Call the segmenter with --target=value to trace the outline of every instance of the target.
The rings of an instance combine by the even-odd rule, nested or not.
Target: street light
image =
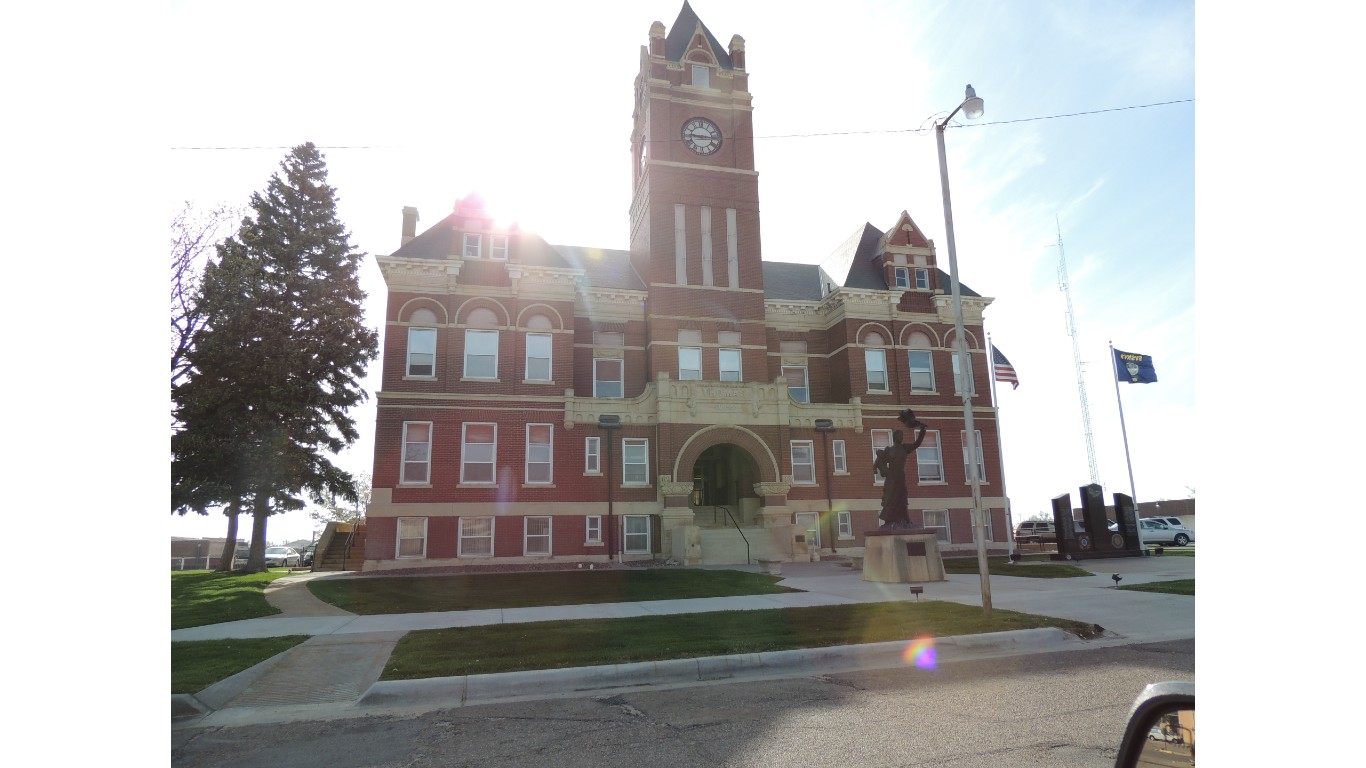
[[[836,532],[835,530],[831,480],[831,461],[827,434],[836,430],[832,419],[815,419],[814,428],[822,434],[823,449],[825,461],[825,474],[828,508],[827,522],[830,533],[829,543],[831,555],[836,553],[835,544]]]
[[[984,113],[984,101],[974,93],[973,86],[967,85],[963,102],[943,120],[936,123],[936,135],[950,267],[951,293],[955,319],[955,339],[963,380],[958,388],[962,394],[969,482],[972,493],[974,531],[981,582],[982,603],[985,616],[990,619],[992,612],[980,483],[971,397],[973,382],[971,359],[968,354],[964,326],[961,291],[959,282],[945,149],[944,130],[949,121],[961,110],[968,119],[976,119]]]
[[[613,498],[612,469],[613,465],[612,446],[613,441],[611,433],[621,427],[619,415],[600,415],[598,419],[598,426],[600,430],[606,432],[607,454],[607,469],[606,473],[608,512],[608,553],[609,563],[615,556],[615,524],[613,510]]]

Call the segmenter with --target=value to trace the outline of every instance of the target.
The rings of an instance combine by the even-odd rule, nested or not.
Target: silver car
[[[277,546],[279,547],[269,547],[265,549],[264,559],[266,567],[291,567],[299,565],[300,561],[300,556],[297,551],[289,547]]]

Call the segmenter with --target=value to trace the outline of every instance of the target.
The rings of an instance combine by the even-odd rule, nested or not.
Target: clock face
[[[716,124],[704,118],[694,118],[687,121],[682,128],[682,137],[685,144],[690,150],[701,155],[710,155],[716,152],[722,144],[722,133]]]

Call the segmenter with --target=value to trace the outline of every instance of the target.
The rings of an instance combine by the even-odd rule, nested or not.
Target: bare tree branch
[[[203,320],[197,306],[197,296],[204,269],[217,244],[229,234],[231,228],[243,215],[242,208],[223,204],[206,211],[198,210],[187,200],[171,221],[171,382],[172,388],[184,380],[189,370],[187,355],[194,342],[195,335],[202,326]]]

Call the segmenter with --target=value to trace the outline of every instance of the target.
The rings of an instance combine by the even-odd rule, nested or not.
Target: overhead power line
[[[1031,117],[1008,120],[952,124],[948,127],[979,127],[1085,116],[1113,112],[1156,107],[1187,103],[1192,103],[1194,98],[1061,114]],[[933,129],[933,125],[914,128],[863,130],[753,136],[752,139],[774,139],[906,133],[925,134]],[[216,151],[291,150],[292,146],[258,146],[252,147],[210,146],[171,147],[172,151]],[[392,149],[397,147],[384,145],[337,145],[333,146],[317,146],[321,150]],[[665,141],[679,140],[671,138]]]

